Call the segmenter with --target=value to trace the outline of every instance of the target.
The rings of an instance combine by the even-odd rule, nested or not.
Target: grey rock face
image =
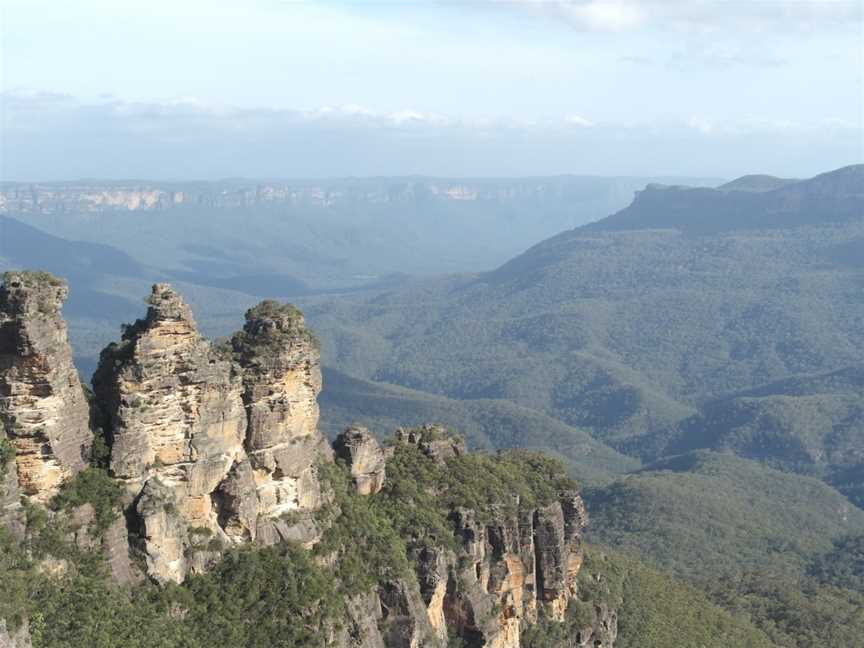
[[[326,440],[317,428],[319,413],[317,398],[322,386],[318,342],[305,327],[302,313],[292,306],[271,301],[266,301],[247,311],[244,329],[233,336],[231,343],[233,354],[242,370],[243,398],[249,422],[245,445],[254,474],[259,502],[259,514],[272,520],[290,513],[316,510],[324,503],[316,470],[319,462],[332,460],[332,454]]]
[[[14,628],[10,627],[4,619],[0,619],[0,648],[31,648],[32,645],[29,631],[29,627],[26,618],[21,624]]]
[[[0,293],[0,423],[5,431],[4,435],[14,449],[17,487],[23,495],[32,501],[44,504],[54,496],[63,482],[85,467],[92,443],[92,434],[89,427],[89,408],[71,356],[66,325],[60,313],[61,305],[69,293],[66,283],[45,273],[9,272],[4,275]],[[4,480],[2,490],[8,494],[12,482]]]
[[[384,484],[386,468],[386,461],[384,453],[380,445],[373,435],[364,427],[350,427],[337,437],[333,445],[336,456],[344,461],[349,466],[356,490],[360,495],[370,495],[380,491]]]
[[[398,442],[416,445],[422,452],[440,463],[444,463],[447,459],[465,454],[466,448],[464,440],[451,434],[443,427],[436,425],[424,425],[420,427],[407,429],[401,428],[396,429],[396,438]]]

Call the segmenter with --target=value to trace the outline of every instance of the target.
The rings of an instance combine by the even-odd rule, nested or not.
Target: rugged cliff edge
[[[9,272],[4,275],[0,293],[0,421],[9,450],[14,453],[17,487],[26,498],[43,504],[56,494],[61,484],[86,466],[92,440],[89,424],[89,410],[77,372],[73,366],[66,325],[60,314],[60,308],[68,293],[67,283],[46,274]],[[13,486],[10,480],[3,492]]]
[[[0,487],[0,535],[11,576],[29,564],[43,584],[77,579],[84,570],[102,570],[122,587],[154,618],[138,631],[166,645],[258,645],[250,637],[273,631],[285,645],[381,648],[448,647],[521,648],[524,632],[542,621],[568,628],[567,639],[547,646],[613,646],[616,632],[615,612],[580,599],[581,533],[588,520],[578,489],[559,464],[538,454],[519,452],[490,455],[467,453],[461,439],[436,426],[402,430],[384,446],[365,428],[348,428],[331,446],[317,429],[321,377],[317,342],[294,307],[269,301],[247,311],[244,328],[218,347],[200,336],[188,305],[168,284],[154,285],[145,317],[124,329],[122,339],[102,351],[90,409],[72,364],[60,308],[67,291],[64,283],[43,273],[11,273],[0,290]],[[52,610],[34,610],[12,598],[0,608],[0,646],[50,645]],[[220,606],[240,604],[224,597],[245,578],[258,591],[244,620],[234,623],[233,639],[210,636],[209,625]],[[208,588],[206,624],[201,620],[200,590]]]

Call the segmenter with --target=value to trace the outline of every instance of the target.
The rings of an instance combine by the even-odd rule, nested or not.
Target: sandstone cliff
[[[124,328],[121,340],[104,349],[94,380],[93,422],[108,454],[93,452],[95,467],[85,471],[92,441],[88,405],[74,369],[59,308],[66,293],[65,284],[45,274],[9,273],[0,292],[0,417],[0,524],[15,531],[19,493],[38,506],[49,505],[41,524],[13,534],[21,543],[34,543],[39,572],[59,580],[75,572],[75,552],[102,553],[109,572],[118,582],[144,588],[128,555],[138,553],[151,582],[183,584],[189,575],[216,572],[226,552],[236,558],[240,547],[276,545],[302,552],[339,603],[316,623],[314,645],[366,648],[445,648],[457,640],[469,648],[521,648],[524,631],[542,621],[564,624],[575,629],[566,646],[613,646],[615,631],[614,611],[589,607],[580,599],[581,533],[588,519],[577,488],[558,464],[535,454],[473,455],[460,438],[435,425],[400,430],[384,447],[364,428],[350,427],[330,445],[317,429],[321,378],[318,344],[295,307],[268,301],[248,310],[244,328],[218,347],[200,335],[188,304],[166,283],[153,286],[145,317]],[[21,647],[29,642],[25,616],[14,637],[0,625],[0,640]],[[183,623],[189,610],[175,600],[164,623]],[[55,556],[65,542],[76,548]],[[50,544],[38,538],[51,527]]]
[[[499,491],[510,479],[519,480],[519,471],[534,469],[531,456],[496,459],[466,455],[462,441],[436,425],[400,430],[386,450],[388,477],[384,480],[379,502],[386,514],[403,515],[402,506],[410,512],[423,500],[423,510],[444,510],[439,530],[423,529],[429,518],[419,518],[403,528],[413,576],[384,581],[372,592],[354,601],[346,634],[362,634],[369,638],[363,646],[447,646],[456,639],[464,646],[490,648],[520,648],[523,629],[543,619],[574,624],[575,631],[569,646],[613,646],[617,622],[603,610],[590,609],[582,622],[574,621],[575,607],[580,607],[578,578],[583,558],[581,533],[587,523],[587,514],[575,484],[561,479],[552,467],[550,486],[502,496]],[[362,486],[370,462],[354,458],[377,457],[376,444],[363,429],[351,428],[338,437],[334,444],[339,458],[345,460],[350,477],[360,493],[371,492]],[[550,466],[542,463],[535,466],[542,475]],[[342,645],[351,645],[343,635]]]
[[[0,187],[0,213],[23,214],[61,214],[65,212],[97,213],[123,211],[160,211],[191,206],[224,209],[259,206],[322,207],[393,204],[409,205],[420,202],[439,201],[454,203],[477,202],[523,202],[537,204],[558,204],[570,200],[584,198],[588,182],[583,178],[554,177],[525,179],[456,180],[434,178],[353,179],[320,181],[252,182],[135,183],[102,181],[73,183],[6,183]],[[594,193],[604,191],[629,195],[631,183],[614,181],[591,185]]]
[[[191,568],[203,568],[198,553],[190,551],[205,534],[215,548],[230,537],[222,531],[212,495],[236,463],[245,459],[243,444],[247,424],[241,396],[242,387],[229,362],[219,360],[210,343],[199,335],[189,307],[168,285],[156,284],[149,298],[147,317],[126,328],[122,340],[103,351],[93,383],[96,398],[104,414],[112,474],[126,486],[135,513],[150,573],[159,579],[180,582]]]
[[[245,329],[233,339],[233,355],[218,351],[198,333],[190,308],[169,285],[154,285],[146,317],[125,329],[122,340],[104,350],[93,382],[110,448],[110,473],[126,486],[149,573],[158,580],[181,582],[190,571],[203,571],[228,545],[256,541],[265,545],[287,538],[312,543],[317,532],[310,519],[286,522],[286,513],[315,511],[322,504],[316,473],[318,461],[329,459],[329,448],[317,429],[317,397],[321,384],[317,349],[296,310],[269,302],[249,311]]]
[[[317,398],[322,386],[318,342],[306,328],[301,313],[293,306],[266,301],[247,311],[244,329],[233,336],[230,342],[232,353],[240,368],[244,388],[243,399],[248,416],[246,445],[258,498],[258,513],[266,522],[259,525],[253,537],[266,544],[282,539],[298,540],[308,544],[315,540],[315,528],[308,519],[302,523],[302,514],[319,509],[323,502],[317,472],[319,462],[331,460],[330,446],[317,428],[319,413]],[[292,525],[284,521],[290,517],[301,521]]]
[[[87,465],[92,437],[89,426],[89,408],[75,368],[67,338],[67,327],[59,311],[69,292],[66,283],[45,273],[11,272],[5,274],[0,289],[0,423],[10,448],[14,452],[15,476],[7,476],[1,488],[7,495],[0,500],[9,499],[9,491],[17,487],[27,499],[44,504],[56,493],[62,483]]]

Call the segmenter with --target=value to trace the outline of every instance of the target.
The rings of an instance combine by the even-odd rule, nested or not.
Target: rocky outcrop
[[[460,509],[454,512],[453,517],[462,546],[469,559],[459,570],[451,568],[445,587],[440,558],[436,563],[438,572],[428,582],[434,586],[423,593],[430,605],[430,616],[439,616],[469,644],[491,648],[519,648],[523,624],[536,622],[541,606],[548,617],[561,621],[578,592],[577,579],[583,556],[580,539],[586,519],[579,493],[562,493],[558,500],[542,507],[524,507],[517,501],[508,509],[503,508],[489,521],[481,523],[473,510]],[[442,615],[435,608],[438,600],[443,600]]]
[[[0,619],[0,648],[31,648],[32,645],[29,630],[29,626],[26,618],[18,625],[14,627],[10,627],[4,619]]]
[[[188,529],[202,529],[219,541],[230,541],[218,523],[219,515],[212,496],[234,465],[245,459],[243,444],[247,423],[241,395],[242,386],[229,361],[220,358],[207,340],[199,335],[189,308],[169,285],[154,285],[146,318],[126,328],[122,340],[104,350],[93,382],[97,400],[103,409],[110,448],[110,472],[125,484],[137,514],[150,573],[160,580],[181,581],[190,568]]]
[[[362,495],[374,494],[380,491],[384,483],[386,468],[386,462],[385,455],[380,445],[373,435],[365,427],[350,427],[337,437],[333,445],[336,456],[345,462],[349,468],[357,492]]]
[[[438,425],[427,424],[416,428],[397,428],[396,433],[397,442],[415,445],[427,456],[440,463],[444,463],[447,459],[463,455],[467,451],[464,439],[448,432],[446,428]]]
[[[317,428],[319,413],[317,398],[322,386],[318,342],[305,327],[302,314],[293,306],[272,301],[266,301],[247,311],[244,329],[233,336],[230,343],[232,354],[242,371],[243,399],[249,421],[245,444],[258,499],[259,524],[256,533],[263,542],[273,542],[289,534],[291,538],[308,544],[314,541],[313,525],[297,526],[290,532],[283,519],[319,509],[323,502],[317,471],[319,462],[332,460],[330,446]],[[231,499],[248,487],[249,480],[239,474],[225,490]]]
[[[170,286],[158,284],[153,287],[146,318],[126,328],[120,343],[110,345],[102,354],[93,382],[96,395],[106,414],[111,450],[110,469],[117,478],[123,479],[136,494],[150,478],[157,477],[166,484],[189,483],[194,497],[200,497],[199,491],[212,492],[242,452],[247,423],[241,396],[241,382],[233,373],[230,363],[219,358],[208,341],[198,334],[190,309]],[[199,505],[194,515],[207,517],[206,508]]]
[[[561,469],[548,471],[556,490],[534,488],[510,494],[510,482],[535,464],[514,457],[488,498],[485,480],[466,486],[452,480],[453,470],[503,470],[502,464],[466,456],[465,442],[437,425],[399,430],[385,450],[365,427],[350,427],[330,447],[319,431],[317,397],[322,386],[317,343],[294,306],[267,301],[247,311],[244,329],[217,348],[199,334],[189,307],[169,285],[153,285],[146,317],[125,328],[121,340],[104,349],[94,380],[94,412],[109,448],[108,473],[125,488],[124,516],[106,521],[91,503],[76,504],[46,516],[81,551],[102,551],[114,580],[132,585],[141,577],[130,559],[130,548],[143,557],[149,577],[161,583],[180,582],[211,567],[230,545],[290,541],[313,547],[329,525],[365,510],[375,516],[375,531],[365,530],[364,541],[382,551],[398,550],[408,562],[355,591],[346,602],[345,617],[319,628],[329,645],[347,648],[446,648],[455,639],[470,648],[520,648],[524,629],[542,618],[570,623],[583,559],[581,535],[588,519],[579,493]],[[0,403],[4,426],[0,441],[0,521],[20,538],[19,490],[36,503],[47,503],[63,481],[83,468],[91,443],[88,406],[74,370],[59,309],[67,287],[47,275],[10,274],[0,294]],[[570,646],[613,647],[617,626],[616,612],[601,604],[594,607],[589,624],[581,614]],[[425,506],[417,520],[432,520],[428,539],[412,530],[400,540],[386,522],[382,502],[403,514],[412,507]],[[343,538],[335,551],[325,541],[314,554],[321,568],[338,568],[340,559],[354,560]],[[334,487],[340,465],[327,468],[328,486],[321,484],[321,466],[335,455],[346,468],[358,495]],[[26,623],[11,630],[0,624],[0,645],[29,646]],[[38,568],[59,576],[75,564],[45,555]]]
[[[125,329],[121,342],[110,345],[102,354],[93,382],[110,448],[110,472],[127,487],[134,526],[151,575],[158,580],[181,582],[187,573],[204,570],[227,545],[256,541],[265,545],[287,539],[310,544],[317,538],[318,530],[310,516],[323,502],[317,475],[318,462],[331,458],[328,445],[317,429],[318,416],[317,397],[321,384],[317,344],[305,328],[299,310],[270,301],[248,311],[245,329],[234,336],[230,349],[217,350],[199,334],[189,307],[169,285],[154,285],[146,317]]]
[[[92,441],[89,425],[89,408],[72,357],[68,342],[66,325],[60,313],[61,307],[68,294],[67,283],[46,273],[10,272],[4,275],[0,293],[0,421],[14,453],[17,488],[29,500],[45,504],[56,494],[61,484],[86,466]],[[11,477],[3,481],[4,492],[11,488]]]

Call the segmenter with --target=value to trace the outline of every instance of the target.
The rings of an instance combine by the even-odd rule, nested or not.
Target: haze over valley
[[[516,0],[512,2],[366,2],[9,0],[0,11],[0,618],[1,648],[864,648],[864,49],[861,1]]]

